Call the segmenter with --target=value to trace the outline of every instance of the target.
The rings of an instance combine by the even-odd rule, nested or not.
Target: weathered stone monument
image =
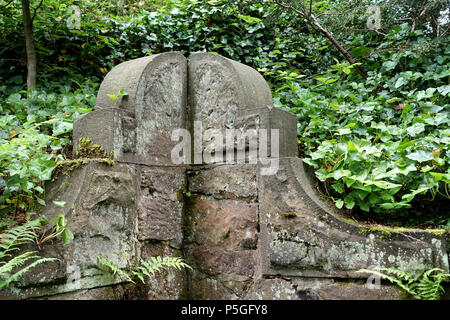
[[[317,196],[308,170],[297,155],[297,119],[295,115],[273,107],[271,92],[263,77],[252,68],[217,55],[206,53],[194,54],[187,59],[179,53],[165,53],[121,63],[107,74],[99,90],[95,109],[77,120],[74,125],[74,150],[81,138],[88,138],[113,153],[114,165],[110,166],[92,161],[67,175],[62,174],[47,187],[48,204],[44,211],[48,218],[55,218],[63,209],[51,204],[52,200],[65,201],[64,213],[75,236],[73,243],[64,247],[60,242],[43,246],[42,255],[60,259],[38,267],[13,288],[0,293],[0,298],[97,299],[350,299],[397,299],[401,293],[392,286],[382,285],[372,289],[366,285],[367,275],[355,272],[362,268],[388,267],[412,271],[434,266],[449,270],[445,235],[440,232],[378,228],[371,229],[346,220],[333,212],[332,208]],[[267,151],[255,162],[211,163],[203,159],[198,145],[220,152],[237,153],[237,142],[221,150],[204,137],[209,129],[217,130],[225,138],[227,128],[240,131],[266,129],[269,133]],[[127,268],[140,258],[147,259],[151,256],[182,256],[194,270],[166,271],[159,273],[145,285],[135,286],[104,274],[95,264],[99,253],[115,262],[120,268]],[[174,164],[171,157],[173,148],[181,142],[172,138],[172,131],[185,128],[190,134],[185,144],[191,152],[191,162]],[[128,94],[115,99],[109,97],[121,90]],[[266,167],[277,168],[271,174],[263,173]]]

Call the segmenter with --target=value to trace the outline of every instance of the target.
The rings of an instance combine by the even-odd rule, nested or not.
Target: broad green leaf
[[[389,210],[396,209],[406,208],[410,208],[411,206],[411,205],[405,202],[397,202],[395,203],[383,203],[379,205],[381,208]]]
[[[429,173],[435,180],[436,181],[442,181],[446,183],[450,184],[450,174],[441,173],[433,172],[429,172]]]
[[[445,96],[449,95],[450,91],[450,85],[445,85],[447,86],[442,86],[437,88],[438,92],[442,95]]]
[[[432,152],[428,152],[421,150],[420,150],[413,153],[408,154],[406,157],[410,159],[415,161],[422,162],[428,161],[433,159]]]
[[[387,72],[395,68],[397,64],[397,62],[391,61],[385,61],[382,66],[381,71],[383,73]]]
[[[352,141],[348,141],[347,147],[347,151],[350,152],[358,152],[358,150],[355,145]]]
[[[425,131],[425,125],[422,123],[416,123],[410,127],[406,129],[409,135],[413,137],[416,136],[421,133]]]
[[[400,77],[399,77],[396,82],[395,84],[395,88],[399,88],[408,83],[408,80],[404,79],[406,78]]]
[[[338,135],[344,135],[351,134],[351,129],[347,128],[342,128],[338,130]]]
[[[74,236],[70,229],[65,228],[61,235],[63,240],[64,245],[67,245],[73,242]]]
[[[417,140],[409,140],[411,141],[406,141],[401,143],[396,149],[398,151],[403,151],[409,147],[414,145],[415,144]]]
[[[335,182],[337,183],[332,184],[332,188],[337,192],[342,194],[343,192],[344,194],[345,189],[343,184],[339,182]]]

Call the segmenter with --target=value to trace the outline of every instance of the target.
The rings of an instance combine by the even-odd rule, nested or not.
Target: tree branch
[[[274,2],[280,6],[286,9],[292,10],[292,11],[305,17],[307,17],[307,16],[304,11],[301,11],[295,8],[288,5],[286,5],[282,3],[278,2],[280,1],[275,0]]]
[[[41,6],[43,4],[43,0],[41,0],[37,7],[33,9],[34,11],[32,18],[31,16],[31,21],[33,22],[36,16],[37,12],[37,11]]]
[[[5,8],[11,4],[14,0],[9,1],[7,4],[6,4],[2,6],[0,6],[0,10],[1,9]]]
[[[441,34],[440,37],[444,37],[445,34],[450,30],[450,26],[448,27],[447,27],[446,31]]]
[[[411,33],[415,31],[416,25],[416,21],[427,11],[426,4],[419,10],[419,13],[417,17],[413,18],[412,17],[413,24],[412,22],[411,32],[410,30]],[[406,42],[406,44],[409,44],[410,40],[409,38]]]
[[[348,62],[352,65],[356,63],[352,56],[348,52],[333,36],[327,29],[322,26],[315,15],[311,12],[309,16],[306,14],[305,9],[299,11],[298,9],[275,0],[275,3],[286,9],[288,9],[296,13],[301,15],[307,19],[310,24],[314,26],[321,31],[344,56]],[[364,79],[368,78],[366,74],[359,66],[355,65],[354,68]]]

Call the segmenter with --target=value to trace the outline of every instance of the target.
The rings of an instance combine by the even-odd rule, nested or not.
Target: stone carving
[[[250,129],[266,129],[269,135],[268,140],[270,142],[271,128],[280,130],[279,151],[279,157],[294,157],[298,154],[296,141],[297,123],[295,116],[285,111],[273,108],[273,100],[269,87],[261,75],[255,70],[245,65],[217,55],[206,53],[197,53],[189,57],[189,111],[191,132],[193,132],[196,121],[200,122],[202,134],[209,129],[222,130],[222,136],[226,137],[225,129],[237,129],[243,131]],[[204,148],[210,148],[208,141],[203,141]],[[201,145],[202,141],[197,141],[195,145]],[[273,150],[269,142],[268,151]]]
[[[220,56],[207,53],[193,54],[188,60],[178,53],[166,53],[124,62],[112,69],[105,78],[99,90],[95,110],[79,118],[74,124],[74,148],[80,137],[87,137],[114,154],[115,165],[111,167],[93,162],[74,171],[70,176],[60,175],[57,180],[47,186],[46,217],[55,218],[62,209],[51,204],[53,200],[66,201],[64,211],[75,237],[73,244],[63,247],[59,241],[44,247],[41,255],[60,258],[58,262],[39,266],[11,289],[0,292],[0,298],[97,299],[117,299],[124,298],[151,299],[395,299],[402,295],[393,286],[381,285],[377,290],[366,287],[364,275],[354,272],[361,268],[390,267],[411,271],[434,266],[448,270],[447,240],[443,234],[422,231],[370,230],[336,215],[328,205],[319,199],[314,190],[306,168],[297,156],[297,121],[296,116],[273,107],[271,92],[261,75],[252,68]],[[257,163],[211,164],[203,159],[197,164],[173,164],[170,152],[179,141],[172,141],[171,132],[176,129],[188,129],[191,134],[190,146],[197,157],[196,143],[220,151],[235,152],[239,142],[234,142],[231,148],[219,149],[203,136],[209,129],[219,130],[279,129],[279,155],[269,153]],[[146,285],[132,286],[106,275],[95,267],[98,252],[109,258],[123,269],[138,259],[156,255],[184,257],[194,270],[165,271],[150,279]],[[263,174],[261,169],[274,161],[277,169],[272,175]],[[112,100],[109,95],[118,93],[122,89],[128,94]],[[202,133],[199,141],[194,132],[197,128]]]
[[[106,76],[99,90],[95,110],[81,117],[74,127],[74,148],[77,148],[78,138],[87,136],[91,138],[93,142],[102,146],[108,151],[114,151],[114,160],[136,164],[157,165],[172,165],[170,152],[177,142],[171,141],[171,133],[174,128],[186,128],[187,60],[179,53],[166,53],[125,62],[112,69]],[[108,95],[117,95],[121,89],[128,94],[113,101]]]

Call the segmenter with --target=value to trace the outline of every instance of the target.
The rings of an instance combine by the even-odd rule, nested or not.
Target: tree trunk
[[[24,29],[26,46],[27,60],[27,90],[36,89],[37,67],[37,60],[35,47],[34,42],[33,29],[31,16],[30,11],[30,0],[21,0],[22,4],[22,11],[24,22]]]

